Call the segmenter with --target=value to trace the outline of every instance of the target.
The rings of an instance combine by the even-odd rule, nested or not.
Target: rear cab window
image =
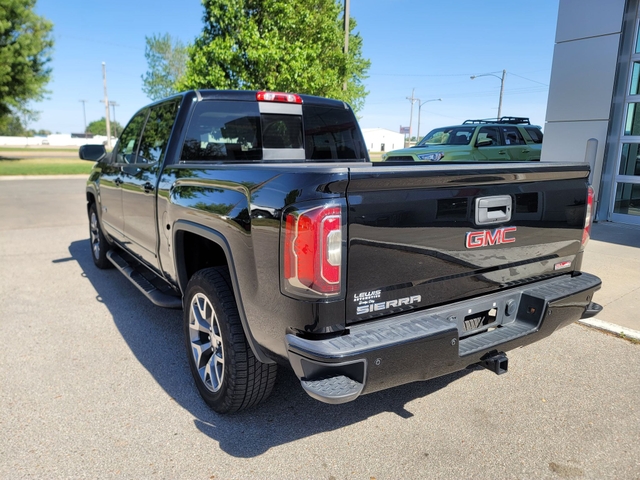
[[[326,105],[295,105],[253,101],[202,100],[196,105],[188,127],[181,155],[181,161],[234,162],[319,161],[362,161],[367,158],[366,148],[354,115],[349,108]]]
[[[256,161],[262,159],[262,151],[260,121],[260,115],[257,104],[253,102],[227,101],[202,101],[196,105],[182,149],[181,160],[186,161]]]

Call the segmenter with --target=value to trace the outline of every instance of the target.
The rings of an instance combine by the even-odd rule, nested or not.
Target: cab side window
[[[522,135],[517,127],[513,127],[509,126],[510,127],[502,127],[502,132],[504,136],[505,145],[525,145],[526,143]]]
[[[120,136],[116,150],[116,163],[125,164],[131,164],[135,163],[135,159],[138,148],[140,136],[142,132],[149,109],[145,109],[134,116],[125,128]]]
[[[366,157],[366,149],[361,137],[359,129],[351,111],[343,108],[327,107],[303,105],[304,129],[306,158],[313,160],[333,160],[358,159]]]
[[[176,116],[178,108],[179,102],[175,100],[151,108],[146,123],[135,163],[140,164],[153,164],[158,162],[162,162],[166,153],[166,149]]]

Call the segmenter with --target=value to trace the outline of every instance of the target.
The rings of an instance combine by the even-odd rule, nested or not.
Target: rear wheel
[[[191,372],[199,392],[207,404],[218,413],[233,413],[258,404],[269,396],[275,382],[277,368],[275,364],[264,364],[256,359],[246,339],[231,286],[228,269],[224,267],[216,267],[202,270],[196,273],[189,282],[185,298],[184,323],[185,339]]]
[[[110,247],[101,229],[100,223],[98,218],[96,205],[94,202],[89,209],[89,217],[90,237],[92,256],[94,263],[98,268],[103,269],[110,268],[112,265],[106,256],[107,252],[109,251]]]

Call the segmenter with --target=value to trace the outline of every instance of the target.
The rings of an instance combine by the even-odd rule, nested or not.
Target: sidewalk
[[[640,339],[640,226],[631,226],[604,222],[600,222],[592,225],[591,239],[587,245],[582,266],[583,271],[597,275],[602,279],[603,286],[594,296],[594,301],[602,305],[604,309],[596,318],[581,322],[589,325]]]

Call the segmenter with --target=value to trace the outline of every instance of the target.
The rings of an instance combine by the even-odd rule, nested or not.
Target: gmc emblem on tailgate
[[[514,237],[507,237],[508,233],[516,232],[517,228],[515,227],[502,227],[504,228],[499,228],[492,231],[488,230],[472,232],[468,232],[466,235],[466,240],[465,244],[468,249],[516,242]]]

